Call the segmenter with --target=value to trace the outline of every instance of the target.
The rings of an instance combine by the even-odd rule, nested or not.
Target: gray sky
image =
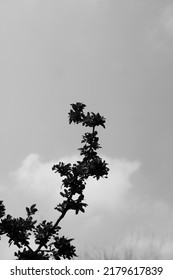
[[[172,127],[173,51],[173,6],[172,1],[153,0],[149,1],[141,0],[57,0],[25,0],[8,1],[0,0],[0,125],[1,129],[0,162],[0,198],[4,200],[8,212],[21,216],[27,206],[35,202],[40,207],[38,218],[44,219],[45,216],[56,218],[53,208],[56,204],[61,182],[51,170],[52,165],[64,159],[68,162],[77,158],[82,134],[84,129],[73,125],[69,126],[67,116],[71,103],[78,101],[87,104],[87,110],[97,112],[106,117],[106,130],[99,129],[102,148],[101,154],[109,163],[111,168],[109,179],[98,182],[89,182],[86,192],[86,200],[89,205],[85,213],[77,217],[71,213],[64,223],[64,232],[68,237],[74,236],[78,250],[82,250],[83,243],[108,248],[116,243],[126,246],[133,236],[141,235],[138,247],[143,248],[151,239],[154,233],[157,246],[162,238],[166,238],[167,245],[160,249],[163,258],[173,256],[173,241],[170,237],[173,231],[172,218],[173,210],[172,201],[173,131]],[[10,258],[2,240],[0,258]],[[99,189],[99,198],[96,194]]]

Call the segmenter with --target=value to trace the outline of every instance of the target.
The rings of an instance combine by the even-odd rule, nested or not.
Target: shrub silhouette
[[[92,112],[90,113],[84,114],[83,110],[87,106],[84,104],[79,102],[72,104],[69,114],[69,123],[83,124],[83,126],[91,128],[92,132],[86,132],[82,137],[83,147],[78,149],[83,159],[72,165],[71,163],[66,164],[60,162],[52,167],[52,169],[55,173],[58,172],[63,179],[62,182],[63,191],[59,194],[64,198],[63,202],[58,204],[54,209],[61,213],[55,223],[44,220],[39,224],[37,224],[37,220],[34,220],[34,216],[37,211],[36,204],[34,204],[30,207],[26,207],[27,218],[14,218],[10,215],[5,213],[6,209],[2,200],[0,202],[0,235],[7,235],[9,246],[14,245],[18,247],[18,252],[13,253],[18,260],[43,260],[54,259],[58,260],[65,259],[71,259],[76,256],[76,249],[71,243],[74,238],[59,237],[59,232],[61,228],[59,225],[61,220],[65,217],[67,211],[71,210],[75,211],[76,215],[80,212],[85,212],[86,203],[84,203],[84,196],[83,192],[86,185],[86,180],[90,177],[96,178],[98,180],[102,177],[108,178],[107,177],[109,169],[106,162],[97,155],[97,151],[100,147],[98,133],[96,127],[101,126],[105,129],[105,118],[98,113],[96,114]],[[38,245],[37,249],[33,250],[30,245],[30,236],[33,235],[35,239],[35,244]]]

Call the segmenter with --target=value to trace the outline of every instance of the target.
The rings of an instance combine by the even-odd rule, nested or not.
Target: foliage
[[[83,147],[78,149],[83,159],[72,165],[71,163],[66,164],[60,162],[52,167],[52,170],[56,173],[58,172],[63,179],[62,180],[63,191],[59,194],[64,198],[63,202],[58,204],[54,209],[61,213],[55,223],[44,220],[39,224],[37,224],[37,220],[34,220],[34,216],[37,211],[36,204],[34,204],[30,207],[26,207],[26,218],[14,218],[10,215],[5,213],[5,207],[2,200],[0,202],[0,235],[6,235],[9,239],[9,246],[13,244],[20,249],[14,255],[20,260],[43,260],[54,259],[58,260],[63,259],[71,259],[76,256],[76,248],[70,243],[74,239],[69,239],[63,236],[59,238],[59,232],[61,228],[59,224],[69,210],[74,210],[76,215],[80,212],[85,212],[86,203],[84,203],[84,196],[83,192],[86,185],[86,180],[90,177],[96,178],[98,180],[102,177],[108,178],[107,177],[109,169],[106,162],[97,155],[97,151],[100,147],[98,133],[96,127],[101,126],[105,129],[105,118],[98,113],[90,113],[84,114],[83,110],[86,106],[85,104],[77,102],[76,104],[71,104],[72,108],[69,113],[69,124],[74,123],[78,124],[80,123],[86,127],[92,128],[92,132],[86,132],[82,138]],[[38,245],[37,249],[33,250],[30,246],[30,238],[31,234],[34,236],[36,245]]]

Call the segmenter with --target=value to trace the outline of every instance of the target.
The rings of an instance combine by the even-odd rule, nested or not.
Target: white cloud
[[[28,201],[29,204],[34,198],[34,203],[38,202],[42,209],[40,210],[46,215],[50,215],[53,208],[61,197],[59,195],[60,188],[62,184],[60,176],[56,172],[56,174],[51,170],[52,166],[60,161],[67,163],[69,162],[73,163],[80,159],[76,156],[67,157],[48,162],[42,162],[40,158],[37,154],[31,154],[26,157],[22,164],[16,171],[11,174],[15,182],[16,186],[13,192],[19,193],[22,198],[23,205]],[[130,177],[139,167],[139,162],[132,162],[125,160],[112,159],[102,156],[109,164],[110,169],[108,179],[103,179],[97,180],[93,179],[89,179],[85,190],[85,199],[89,206],[86,211],[92,215],[98,213],[101,215],[106,212],[110,212],[122,206],[126,194],[132,186],[130,182]],[[43,210],[46,202],[47,211]],[[14,208],[14,205],[10,206]]]

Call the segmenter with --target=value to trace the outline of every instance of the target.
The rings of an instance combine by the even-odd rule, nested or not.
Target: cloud
[[[57,160],[53,160],[49,162],[42,162],[38,154],[29,154],[24,160],[19,168],[14,172],[10,174],[15,183],[15,187],[11,195],[14,198],[13,192],[18,193],[22,199],[23,210],[25,204],[32,203],[37,203],[44,215],[48,217],[52,214],[53,208],[61,197],[59,193],[62,182],[58,173],[54,174],[51,169],[54,164],[61,161],[67,163],[69,162],[74,163],[81,158],[77,156],[65,157]],[[103,156],[103,157],[109,164],[110,171],[108,179],[99,179],[101,180],[88,179],[87,186],[85,192],[85,199],[88,204],[87,212],[92,216],[97,214],[102,215],[106,213],[114,211],[122,206],[127,193],[132,186],[130,182],[130,176],[138,169],[140,164],[137,162],[132,162],[125,160],[113,159]],[[16,211],[19,215],[21,209],[15,208],[14,199],[11,204],[12,212]],[[46,206],[46,211],[44,210]]]
[[[108,179],[101,179],[97,181],[93,179],[88,180],[85,191],[85,201],[88,205],[84,214],[75,215],[71,210],[61,223],[62,228],[61,233],[68,237],[75,237],[74,244],[77,248],[77,252],[82,254],[86,250],[90,250],[95,247],[108,249],[121,244],[126,244],[134,231],[150,229],[160,232],[160,227],[167,227],[166,219],[171,220],[172,209],[166,205],[163,201],[153,200],[149,197],[142,199],[135,192],[136,187],[133,182],[133,178],[140,168],[140,163],[137,161],[131,161],[124,159],[112,159],[103,155],[102,157],[108,162],[110,170]],[[11,183],[13,187],[1,188],[1,195],[4,199],[8,212],[15,216],[26,216],[25,207],[36,202],[38,210],[36,217],[39,221],[46,219],[56,220],[58,213],[53,209],[61,199],[59,192],[62,184],[61,177],[51,171],[52,166],[60,161],[73,163],[80,159],[75,155],[45,162],[44,163],[38,154],[30,154],[24,160],[19,168],[11,174]],[[4,252],[6,247],[3,242],[1,254],[3,259],[5,254],[7,258],[11,258]],[[150,237],[145,235],[145,239],[149,241]],[[147,242],[141,241],[140,245]]]

